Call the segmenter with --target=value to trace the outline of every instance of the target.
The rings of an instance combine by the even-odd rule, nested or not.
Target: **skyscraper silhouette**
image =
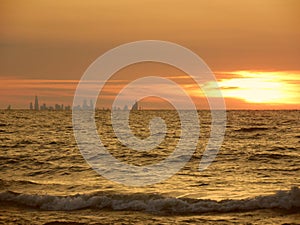
[[[35,110],[39,110],[39,107],[38,98],[39,97],[35,96],[35,101],[34,108]]]
[[[132,110],[139,110],[139,105],[137,101],[136,100],[134,104],[131,109]]]

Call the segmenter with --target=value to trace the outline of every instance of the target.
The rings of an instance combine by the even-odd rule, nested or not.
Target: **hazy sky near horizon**
[[[225,85],[229,85],[224,79],[236,78],[236,71],[252,71],[267,72],[267,74],[260,73],[260,78],[249,76],[254,86],[263,81],[267,86],[271,80],[269,72],[282,72],[281,77],[275,76],[275,81],[288,86],[284,86],[286,93],[279,104],[285,99],[291,108],[297,108],[299,94],[300,54],[300,1],[294,0],[247,0],[243,1],[233,0],[224,1],[220,0],[206,1],[191,0],[187,1],[177,0],[148,0],[140,1],[134,0],[112,1],[104,0],[100,1],[96,0],[83,1],[75,0],[52,1],[25,0],[17,1],[1,0],[0,6],[0,75],[2,92],[0,98],[0,108],[5,107],[8,103],[13,102],[20,107],[27,104],[28,98],[35,94],[42,95],[49,101],[46,91],[54,93],[50,86],[44,88],[44,92],[33,93],[36,89],[24,88],[24,101],[13,99],[21,95],[22,86],[17,89],[13,84],[9,90],[4,80],[18,80],[19,84],[24,80],[53,80],[71,80],[76,83],[90,64],[99,56],[109,49],[128,42],[148,39],[169,41],[177,43],[190,49],[199,55],[216,74],[217,78]],[[239,99],[245,101],[237,103],[229,102],[239,108],[249,98],[246,92],[239,93],[226,91],[225,97]],[[240,88],[242,80],[235,80],[235,88]],[[61,97],[63,102],[70,102],[71,97],[67,98]],[[62,86],[62,90],[69,90],[69,85]],[[294,92],[293,100],[288,100],[287,95],[291,96]],[[131,78],[131,74],[127,73],[126,77]],[[238,74],[246,79],[244,75]]]

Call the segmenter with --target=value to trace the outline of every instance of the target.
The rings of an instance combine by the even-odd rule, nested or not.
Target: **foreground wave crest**
[[[62,210],[66,211],[83,209],[87,208],[104,209],[106,208],[118,211],[124,210],[129,211],[162,212],[186,214],[191,213],[220,212],[249,211],[260,209],[277,209],[292,210],[300,207],[300,189],[297,187],[293,187],[288,191],[279,191],[272,195],[260,196],[253,198],[238,200],[224,200],[220,201],[210,200],[203,200],[187,198],[173,198],[150,194],[133,194],[127,195],[98,193],[90,194],[81,194],[69,196],[37,195],[24,194],[8,191],[0,193],[0,202],[5,203],[9,203],[46,210]]]

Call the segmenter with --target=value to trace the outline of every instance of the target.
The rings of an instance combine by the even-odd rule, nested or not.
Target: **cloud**
[[[280,108],[284,107],[289,108],[299,108],[300,102],[299,89],[300,91],[300,71],[242,71],[226,71],[216,73],[218,84],[229,108],[239,108],[243,107],[250,108]],[[28,108],[28,103],[33,100],[34,95],[40,96],[40,100],[50,104],[58,102],[66,104],[72,104],[73,98],[79,80],[21,79],[14,79],[8,76],[0,80],[0,108],[6,108],[8,104],[13,104],[17,107],[24,108]],[[199,87],[198,84],[192,81],[188,75],[168,75],[164,77],[172,80],[182,87],[190,96],[198,107],[207,107],[204,90],[209,97],[214,97],[217,86],[213,83],[206,83],[201,85],[202,91]],[[110,105],[118,93],[123,89],[125,85],[130,83],[130,80],[116,78],[108,81],[100,94],[101,98],[100,104],[107,108]],[[130,88],[130,96],[135,96],[151,85],[154,95],[162,93],[171,99],[180,101],[180,96],[175,87],[171,88],[159,83],[151,84],[144,82],[138,86]],[[96,86],[104,81],[92,81],[84,83],[91,90],[98,87]],[[87,99],[90,93],[87,93]]]

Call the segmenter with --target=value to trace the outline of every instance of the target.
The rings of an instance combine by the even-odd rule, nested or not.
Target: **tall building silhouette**
[[[94,108],[94,104],[92,99],[90,99],[90,104],[89,108],[92,109]]]
[[[34,108],[35,110],[39,110],[39,107],[38,98],[39,97],[35,96],[35,101]]]
[[[139,105],[137,101],[136,100],[134,104],[131,109],[132,110],[139,110]]]
[[[31,101],[29,106],[30,110],[33,110],[33,105]]]
[[[87,100],[85,98],[83,102],[82,109],[84,109],[85,110],[89,108],[87,104]]]

